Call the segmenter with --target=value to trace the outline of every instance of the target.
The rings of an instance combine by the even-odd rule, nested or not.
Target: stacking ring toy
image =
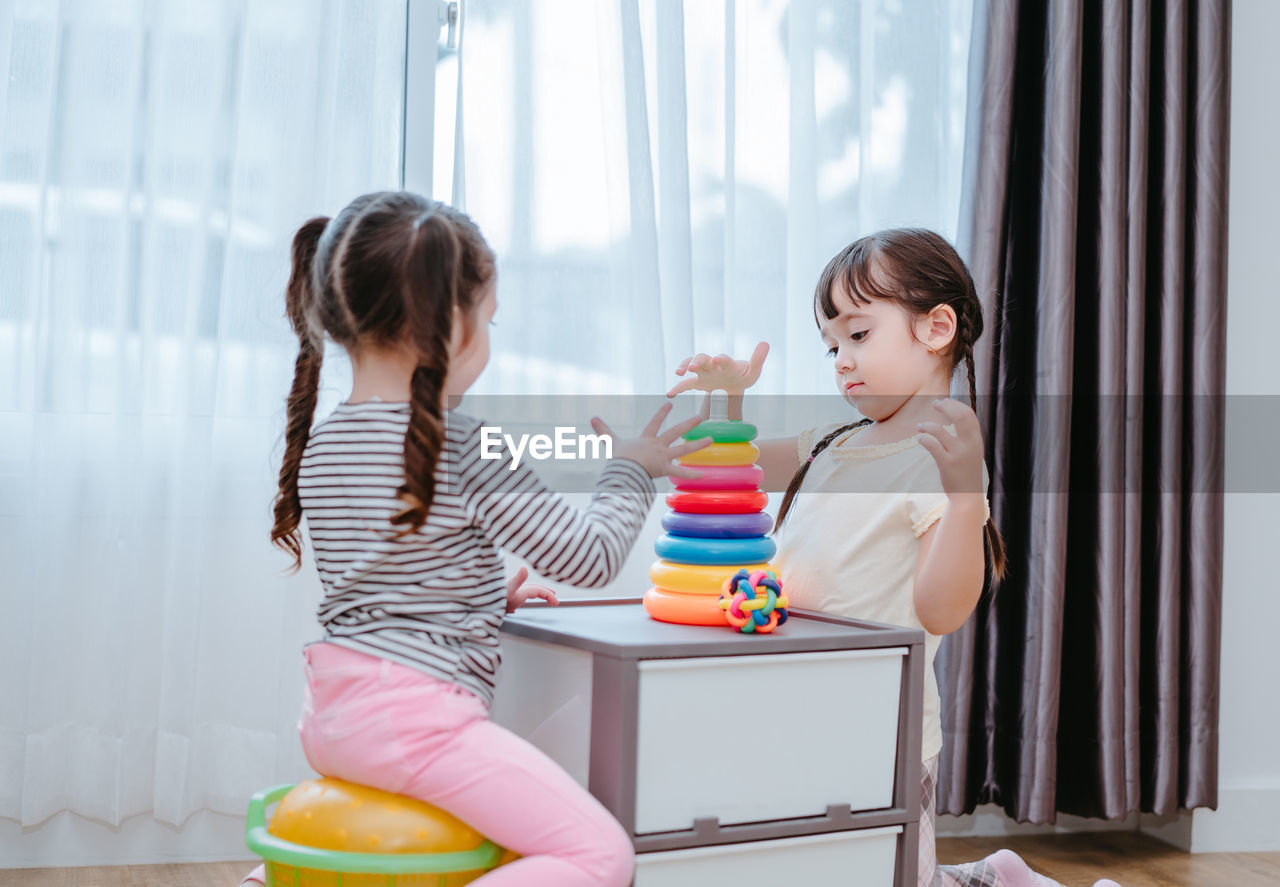
[[[749,514],[702,514],[669,512],[661,518],[661,525],[664,531],[674,536],[680,536],[711,539],[727,539],[756,537],[770,533],[774,520],[767,514],[760,512]]]
[[[714,442],[723,443],[748,442],[754,440],[757,435],[757,429],[754,425],[740,421],[722,420],[724,421],[705,421],[683,435],[684,439],[691,440],[711,437]]]
[[[768,498],[766,493],[759,491],[683,491],[668,494],[665,499],[667,505],[674,511],[686,513],[711,514],[735,514],[760,512],[767,506]]]
[[[770,633],[776,627],[786,622],[788,600],[781,592],[781,584],[773,571],[753,570],[740,570],[725,582],[718,603],[730,625],[744,633]]]
[[[773,539],[766,536],[751,538],[715,540],[663,535],[655,541],[655,552],[659,557],[672,563],[718,565],[739,565],[745,563],[768,561],[776,552],[776,545]]]
[[[690,466],[748,466],[756,462],[760,450],[754,444],[746,442],[735,442],[733,443],[715,443],[681,457],[678,461],[682,464]]]
[[[763,469],[757,465],[739,465],[737,466],[702,466],[698,468],[702,475],[698,478],[672,477],[678,490],[754,490],[759,488],[764,478]]]
[[[722,591],[726,579],[733,575],[731,569],[724,566],[676,564],[657,559],[651,566],[648,574],[652,585],[658,589],[683,595],[699,595],[715,597]],[[767,563],[739,565],[750,572],[771,570],[771,566]]]
[[[725,626],[725,613],[720,609],[717,598],[709,595],[693,594],[681,594],[651,587],[644,595],[643,603],[646,610],[654,620],[690,625]]]

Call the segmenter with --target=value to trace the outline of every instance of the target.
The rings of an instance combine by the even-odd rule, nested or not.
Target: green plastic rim
[[[487,840],[473,850],[428,854],[370,854],[318,849],[279,839],[268,832],[265,819],[266,808],[284,797],[295,786],[287,784],[257,792],[252,798],[249,805],[246,825],[246,846],[264,860],[312,869],[355,874],[438,874],[488,870],[495,866],[502,852],[498,846]]]
[[[741,421],[725,420],[705,421],[683,435],[686,440],[693,440],[709,437],[716,443],[740,443],[753,441],[757,435],[757,426]]]

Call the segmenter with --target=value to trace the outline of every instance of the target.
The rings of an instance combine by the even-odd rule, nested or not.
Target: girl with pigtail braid
[[[711,442],[682,440],[697,418],[662,429],[670,404],[657,411],[639,438],[615,442],[589,507],[578,509],[548,487],[503,444],[481,450],[481,420],[449,408],[475,381],[489,360],[488,328],[497,309],[495,257],[474,222],[454,208],[405,192],[381,192],[358,197],[332,219],[312,218],[295,235],[285,308],[300,341],[271,537],[300,566],[305,532],[324,593],[317,614],[323,637],[305,648],[307,681],[300,732],[307,759],[320,774],[422,799],[454,815],[518,857],[475,880],[477,886],[623,887],[632,880],[634,861],[630,837],[599,802],[548,756],[487,718],[500,665],[499,630],[503,616],[534,596],[557,602],[551,589],[525,583],[527,567],[507,580],[499,550],[508,550],[550,579],[581,587],[600,587],[616,577],[656,495],[654,477],[700,475],[675,461]],[[350,396],[312,428],[325,338],[345,348],[353,364]],[[242,883],[261,884],[266,876],[260,867]],[[593,418],[595,431],[613,437],[606,424]]]
[[[934,790],[942,738],[939,695],[932,664],[942,636],[959,628],[975,609],[988,579],[994,584],[1005,572],[1005,547],[990,518],[983,444],[978,418],[973,348],[983,331],[981,306],[969,271],[950,243],[932,231],[894,228],[863,237],[840,251],[820,274],[813,300],[815,322],[832,362],[838,393],[862,417],[835,421],[780,440],[757,441],[767,490],[786,489],[774,527],[779,549],[773,562],[792,607],[924,629],[926,636],[922,756],[923,770],[918,872],[920,887],[1034,887],[1055,883],[1032,872],[1017,855],[1004,849],[978,862],[938,866],[934,838]],[[701,353],[682,362],[674,372],[683,378],[668,393],[670,398],[685,390],[728,391],[730,419],[742,419],[742,393],[759,378],[769,346],[762,342],[747,361]],[[964,364],[970,405],[949,398],[953,376]]]

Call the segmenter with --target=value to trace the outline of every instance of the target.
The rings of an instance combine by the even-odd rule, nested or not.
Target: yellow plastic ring
[[[700,565],[680,564],[659,560],[650,565],[649,578],[653,586],[659,589],[682,594],[719,596],[725,582],[742,569],[752,572],[759,570],[767,571],[774,569],[770,564],[736,565]]]
[[[682,457],[679,463],[690,466],[726,466],[751,465],[755,463],[759,455],[759,448],[751,442],[739,443],[716,443]]]

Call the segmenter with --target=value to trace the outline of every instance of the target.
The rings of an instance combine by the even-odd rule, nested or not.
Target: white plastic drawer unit
[[[722,884],[737,887],[776,887],[783,885],[806,887],[890,887],[894,884],[897,844],[903,829],[897,826],[805,836],[786,839],[704,847],[638,854],[633,887],[705,887]]]
[[[904,647],[864,650],[640,661],[637,727],[635,833],[642,834],[686,829],[697,819],[715,818],[723,825],[823,815],[830,804],[848,804],[852,810],[876,810],[892,807]]]
[[[593,792],[631,834],[640,853],[898,826],[899,853],[913,863],[918,824],[924,635],[919,630],[839,619],[798,611],[772,635],[744,635],[725,628],[673,625],[651,621],[637,599],[526,606],[504,622],[504,662],[491,714],[498,723],[529,739]]]

